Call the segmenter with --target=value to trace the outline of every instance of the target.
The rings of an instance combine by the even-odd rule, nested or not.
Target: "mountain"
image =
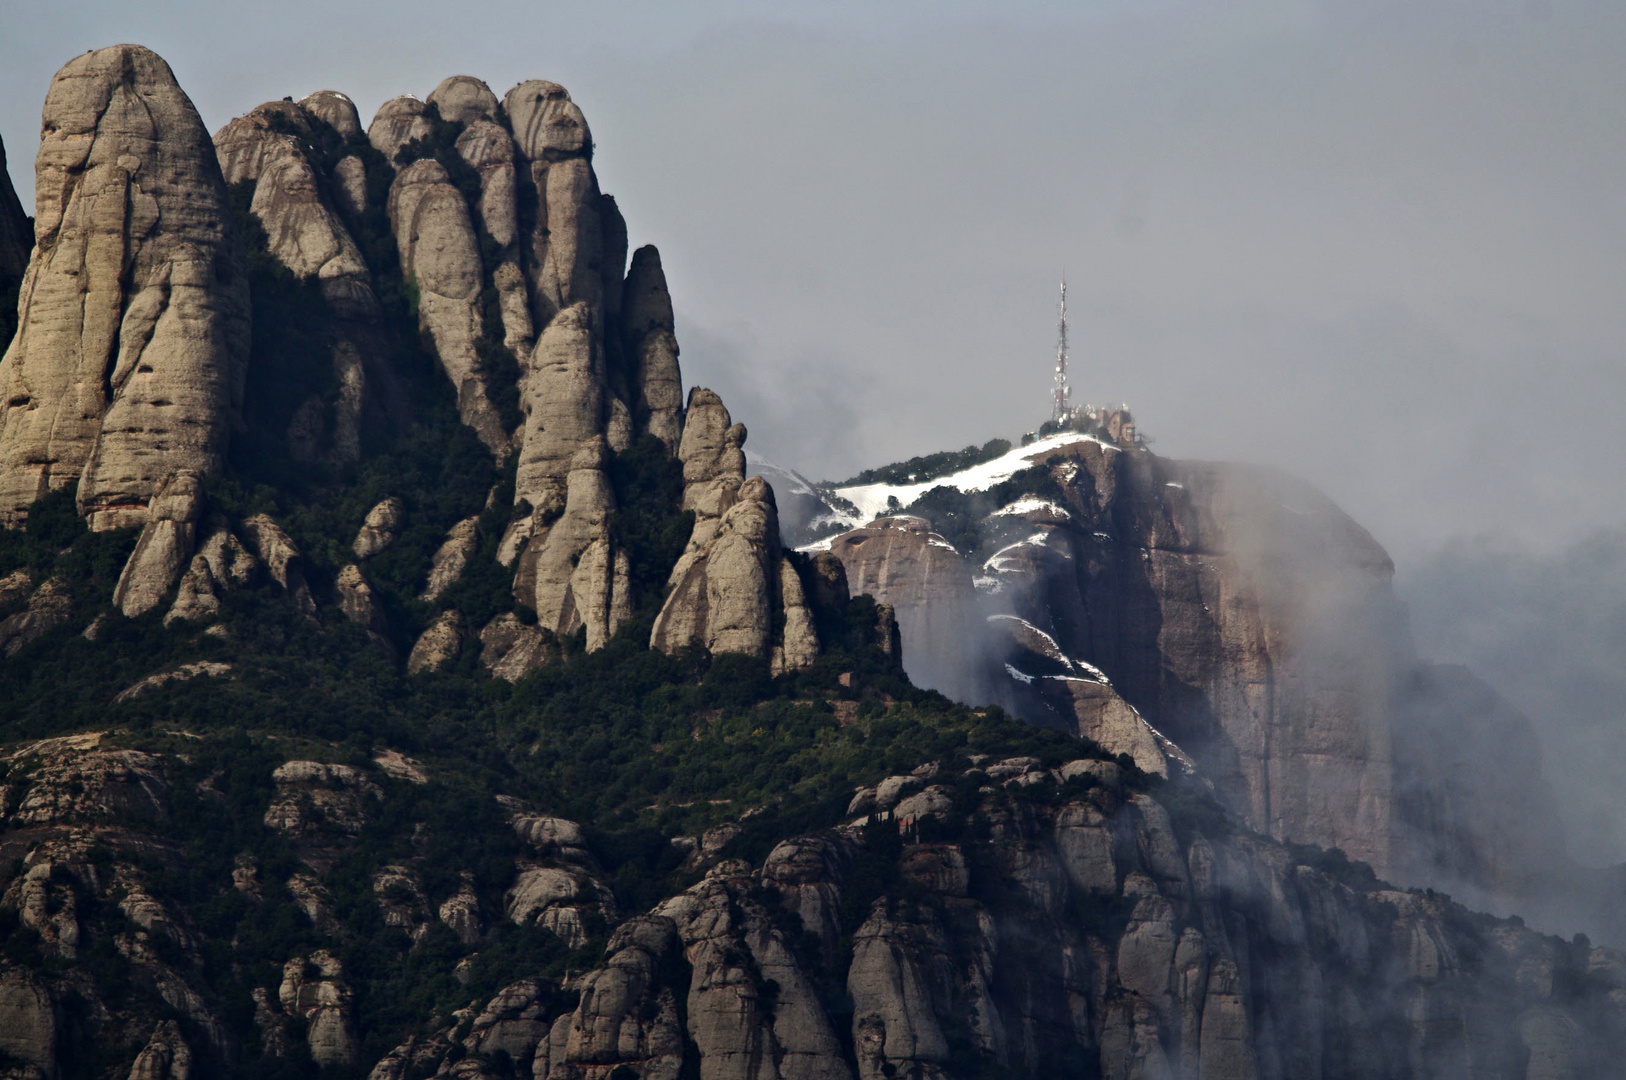
[[[1393,563],[1367,532],[1312,487],[1284,474],[1248,466],[1165,460],[1135,441],[1095,432],[1064,431],[929,479],[895,469],[829,489],[826,514],[865,525],[807,545],[839,556],[854,590],[868,592],[897,611],[907,669],[914,680],[961,700],[994,702],[1035,723],[1086,735],[1156,771],[1170,755],[1195,767],[1238,821],[1278,839],[1340,849],[1392,880],[1452,888],[1502,910],[1520,910],[1617,936],[1613,876],[1591,874],[1566,859],[1563,833],[1530,722],[1464,669],[1432,664],[1418,656],[1392,585]]]
[[[1447,870],[1500,889],[1535,864],[1504,808],[1472,790],[1482,744],[1435,746],[1464,717],[1486,726],[1520,791],[1541,794],[1524,728],[1406,650],[1381,549],[1325,499],[1282,477],[1182,462],[1077,433],[925,459],[833,493],[746,459],[747,432],[713,391],[682,385],[671,298],[654,248],[630,253],[619,205],[597,187],[587,118],[560,85],[532,79],[498,95],[469,75],[385,103],[365,129],[351,99],[332,89],[260,105],[210,135],[162,58],[129,44],[75,57],[45,94],[33,239],[18,259],[17,321],[0,376],[0,1077],[418,1077],[700,1080],[1074,1075],[1111,1077],[1606,1076],[1626,1046],[1626,955],[1474,912],[1431,889]],[[1412,889],[1388,885],[1427,835],[1452,859]],[[801,552],[781,540],[821,516],[856,526]],[[1408,687],[1417,730],[1399,730],[1370,695]],[[26,219],[0,197],[0,267]]]

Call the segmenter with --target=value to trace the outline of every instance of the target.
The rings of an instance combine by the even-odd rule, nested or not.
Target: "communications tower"
[[[1064,275],[1060,287],[1060,312],[1057,349],[1052,395],[1052,422],[1065,425],[1071,418],[1071,388],[1068,381],[1068,339],[1066,301],[1066,285]]]

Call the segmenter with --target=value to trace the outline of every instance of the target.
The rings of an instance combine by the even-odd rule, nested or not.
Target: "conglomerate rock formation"
[[[139,546],[116,602],[131,617],[160,605],[193,564],[196,523],[207,510],[207,478],[222,471],[228,435],[239,418],[248,352],[248,287],[226,187],[241,191],[271,258],[299,281],[315,282],[325,308],[321,336],[330,371],[268,438],[302,462],[340,468],[359,459],[370,416],[387,428],[399,398],[380,298],[380,275],[400,282],[428,351],[451,385],[460,416],[500,464],[517,455],[514,506],[498,557],[513,570],[515,603],[538,614],[537,631],[563,637],[582,629],[596,650],[626,621],[633,605],[628,552],[617,549],[607,459],[652,436],[663,455],[685,462],[684,508],[697,512],[692,551],[703,554],[743,478],[743,431],[708,390],[686,425],[670,294],[655,248],[639,249],[628,270],[626,228],[613,199],[597,190],[586,118],[562,87],[539,79],[517,85],[502,101],[478,78],[451,76],[423,101],[406,95],[385,102],[363,136],[353,102],[335,90],[264,104],[223,126],[210,146],[196,114],[161,59],[133,45],[76,58],[51,84],[39,161],[39,237],[23,288],[19,333],[0,370],[0,519],[17,524],[39,496],[77,480],[79,504],[94,530],[147,524],[149,502],[179,475],[191,476],[186,515],[164,515],[163,538]],[[794,615],[787,645],[785,604],[800,595],[800,583],[786,581],[770,507],[753,528],[733,529],[714,565],[712,600],[722,614],[690,613],[698,631],[656,637],[774,658],[781,668],[807,665],[818,651],[809,619]],[[192,619],[212,613],[225,580],[206,580],[199,569],[173,615]],[[455,544],[423,591],[431,601],[451,583]],[[363,607],[353,580],[335,598],[352,620]],[[365,254],[357,229],[374,249],[393,239],[395,262]],[[363,622],[383,639],[385,614],[369,607]],[[364,529],[355,552],[371,556],[379,539]],[[255,372],[266,386],[281,375]]]
[[[466,878],[432,904],[417,857],[375,867],[369,889],[381,923],[417,942],[433,933],[498,948],[506,927],[533,925],[580,945],[589,925],[613,924],[598,961],[563,980],[532,975],[504,985],[456,1016],[426,1017],[401,1045],[364,1054],[355,976],[342,961],[351,932],[334,919],[331,883],[373,822],[427,778],[398,753],[366,767],[292,759],[275,768],[262,819],[295,856],[275,880],[266,866],[241,859],[225,891],[239,904],[269,910],[271,890],[286,890],[312,924],[299,953],[268,969],[253,996],[260,1059],[355,1067],[376,1080],[418,1076],[590,1078],[625,1070],[644,1078],[947,1078],[984,1074],[1295,1080],[1309,1078],[1604,1077],[1626,1038],[1626,955],[1470,913],[1445,898],[1391,889],[1344,862],[1308,863],[1265,837],[1191,825],[1111,761],[1083,757],[1048,769],[1031,757],[923,767],[857,791],[842,825],[785,838],[755,861],[730,856],[731,822],[697,842],[694,880],[641,912],[619,912],[582,826],[501,796],[518,851],[512,887],[490,896]],[[0,963],[0,1043],[16,1076],[49,1076],[82,1057],[86,1013],[99,1017],[94,1038],[136,1069],[216,1069],[239,1054],[202,972],[199,914],[168,899],[157,877],[186,866],[187,854],[167,839],[184,762],[170,754],[121,749],[96,734],[23,745],[9,760],[22,790],[0,817],[0,907],[54,962],[36,970]],[[112,947],[131,958],[123,998],[71,973],[82,958]]]
[[[162,58],[138,46],[118,46],[81,55],[57,73],[46,96],[36,174],[36,241],[21,289],[18,331],[0,366],[0,520],[17,523],[40,495],[77,481],[79,506],[95,530],[142,524],[150,498],[177,470],[219,471],[234,413],[241,403],[249,334],[247,284],[239,239],[231,225],[224,184],[206,129]]]
[[[1254,470],[1167,461],[1117,437],[1052,440],[1032,450],[1021,497],[956,521],[994,544],[973,560],[916,514],[886,514],[812,552],[786,551],[773,487],[746,472],[746,431],[712,390],[682,387],[671,292],[653,246],[632,253],[620,207],[598,187],[586,117],[560,85],[532,79],[500,96],[470,75],[385,102],[365,129],[352,101],[334,89],[258,106],[209,137],[163,60],[134,45],[71,60],[46,95],[34,238],[0,184],[0,284],[20,273],[19,328],[0,365],[0,986],[0,1077],[248,1075],[663,1080],[919,1080],[1002,1075],[1241,1080],[1315,1078],[1606,1077],[1626,1055],[1626,957],[1385,883],[1346,852],[1421,885],[1465,880],[1503,898],[1561,862],[1562,838],[1527,811],[1543,800],[1530,729],[1464,672],[1421,664],[1407,645],[1381,548],[1306,486]],[[970,703],[998,702],[1051,732],[911,686],[901,664]]]
[[[1152,745],[1188,756],[1241,821],[1278,838],[1339,848],[1390,877],[1444,883],[1524,907],[1566,870],[1562,829],[1554,816],[1527,811],[1547,804],[1538,748],[1527,723],[1466,674],[1428,665],[1415,656],[1391,583],[1393,563],[1367,532],[1308,484],[1262,468],[1164,459],[1139,446],[1081,434],[1047,439],[1028,454],[1029,477],[1045,492],[982,508],[983,551],[960,553],[919,516],[893,515],[828,540],[854,587],[896,607],[911,675],[965,700],[997,700],[1030,720],[1089,736],[1144,763]],[[1506,768],[1512,747],[1525,767]]]

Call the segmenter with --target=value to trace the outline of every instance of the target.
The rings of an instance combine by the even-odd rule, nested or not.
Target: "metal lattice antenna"
[[[1068,382],[1068,336],[1066,306],[1066,282],[1063,274],[1060,287],[1060,312],[1056,363],[1053,382],[1052,401],[1052,420],[1058,424],[1065,423],[1071,418],[1071,388]]]

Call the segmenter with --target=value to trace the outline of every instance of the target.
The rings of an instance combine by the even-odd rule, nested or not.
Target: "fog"
[[[1593,537],[1626,527],[1626,425],[1620,422],[1626,331],[1626,8],[1560,0],[985,3],[482,4],[471,16],[411,0],[366,12],[303,0],[244,8],[185,0],[133,5],[93,0],[11,0],[0,14],[0,132],[26,205],[41,102],[51,74],[75,53],[126,39],[146,43],[168,59],[212,130],[262,101],[331,86],[355,97],[365,119],[389,95],[428,92],[445,74],[476,73],[498,90],[537,75],[566,84],[594,127],[600,183],[620,201],[634,242],[660,245],[677,307],[686,381],[718,388],[762,455],[816,478],[1031,429],[1045,418],[1058,276],[1069,277],[1077,399],[1129,403],[1160,454],[1273,463],[1312,480],[1394,553],[1422,652],[1467,662],[1530,714],[1544,740],[1578,854],[1626,858],[1617,776],[1626,763],[1620,719],[1622,562],[1600,574]]]

